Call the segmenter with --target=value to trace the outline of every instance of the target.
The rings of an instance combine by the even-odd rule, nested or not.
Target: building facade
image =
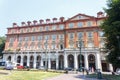
[[[29,66],[32,68],[37,68],[41,66],[47,66],[49,70],[50,69],[64,69],[70,67],[76,69],[80,68],[80,63],[83,65],[81,66],[87,69],[91,69],[95,70],[96,69],[100,69],[104,71],[112,70],[112,65],[106,62],[102,49],[104,46],[104,41],[105,37],[102,35],[104,34],[100,28],[99,27],[99,26],[103,21],[106,17],[103,12],[97,12],[97,17],[91,16],[84,14],[78,14],[66,20],[65,21],[64,17],[60,17],[59,20],[56,18],[51,19],[53,20],[47,19],[45,21],[41,19],[39,22],[35,20],[33,22],[29,21],[27,23],[23,22],[22,21],[21,26],[19,26],[15,23],[13,23],[13,27],[9,27],[6,36],[7,36],[6,41],[3,58],[4,61],[10,61],[19,63],[24,66]],[[81,46],[79,43],[81,40]]]

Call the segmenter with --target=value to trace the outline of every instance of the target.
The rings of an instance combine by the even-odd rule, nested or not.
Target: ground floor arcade
[[[106,61],[101,59],[101,55],[100,51],[96,49],[92,50],[84,49],[80,54],[79,50],[71,50],[57,51],[53,50],[55,51],[41,51],[43,52],[39,51],[24,51],[4,53],[3,59],[4,61],[8,61],[20,63],[20,65],[26,66],[30,66],[30,68],[39,68],[41,66],[47,66],[47,68],[50,69],[64,69],[69,67],[75,69],[81,68],[80,67],[80,63],[82,66],[83,67],[92,71],[96,71],[94,70],[99,69],[103,71],[110,71],[108,70],[112,71],[113,69],[112,70],[112,65],[107,63]],[[47,62],[47,65],[46,64]]]

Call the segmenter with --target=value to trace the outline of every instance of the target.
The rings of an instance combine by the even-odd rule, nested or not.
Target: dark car
[[[24,70],[25,68],[28,72],[30,69],[30,67],[28,66],[24,66]]]
[[[1,69],[5,69],[5,62],[0,62],[0,67]]]
[[[87,69],[83,67],[79,68],[76,70],[81,72],[83,71],[86,71]]]
[[[70,67],[63,69],[66,71],[72,71],[74,69]]]

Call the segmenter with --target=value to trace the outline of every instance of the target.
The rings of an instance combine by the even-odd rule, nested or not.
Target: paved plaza
[[[86,78],[85,75],[81,74],[83,73],[80,73],[76,74],[62,74],[58,76],[47,79],[44,80],[106,80],[104,79],[91,78]]]

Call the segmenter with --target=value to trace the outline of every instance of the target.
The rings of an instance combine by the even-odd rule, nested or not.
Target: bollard
[[[96,69],[97,71],[97,77],[98,79],[102,79],[102,72],[101,74],[100,69]]]
[[[101,72],[97,72],[97,77],[98,79],[102,79],[102,75]]]
[[[89,75],[89,70],[86,70],[86,74]]]

